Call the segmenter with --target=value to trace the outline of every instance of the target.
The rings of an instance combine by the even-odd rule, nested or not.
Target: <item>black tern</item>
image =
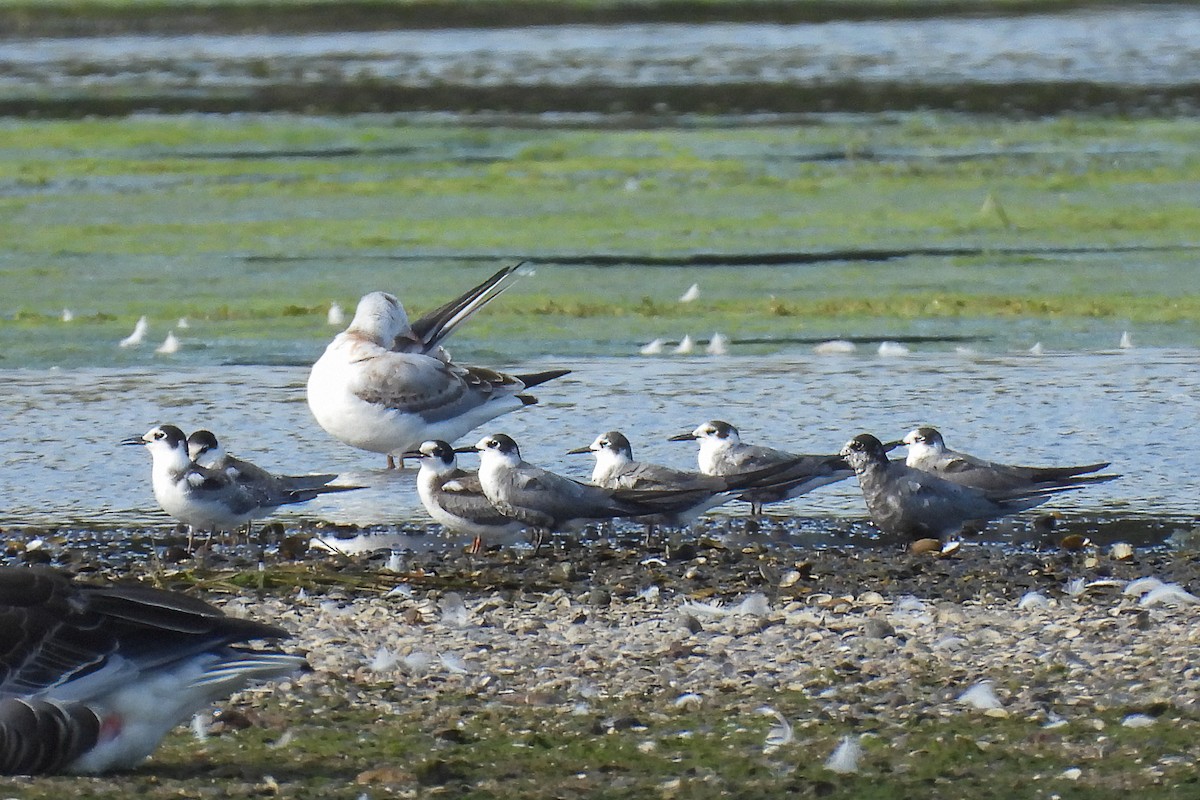
[[[306,667],[305,658],[275,649],[251,649],[244,645],[257,640],[287,638],[290,634],[277,626],[225,616],[219,609],[191,596],[134,584],[102,586],[77,582],[49,569],[0,567],[0,774],[97,773],[133,767],[149,755],[169,730],[192,716],[198,710],[254,681],[286,676]]]
[[[948,481],[932,473],[910,467],[900,461],[889,460],[885,446],[871,434],[860,434],[846,444],[841,452],[856,473],[871,517],[876,526],[884,533],[913,539],[945,537],[957,533],[966,522],[988,520],[1021,512],[1045,502],[1054,494],[1079,488],[1075,486],[1043,486],[1014,489],[982,489]]]
[[[252,463],[236,457],[226,451],[212,432],[203,429],[193,432],[187,439],[188,454],[192,461],[202,467],[224,472],[239,485],[253,493],[267,509],[275,499],[291,495],[296,497],[295,503],[314,498],[321,494],[348,491],[363,487],[330,485],[339,476],[335,473],[296,475],[276,475]]]
[[[588,521],[679,513],[693,506],[697,495],[696,491],[634,490],[610,489],[580,482],[535,466],[523,460],[516,442],[506,434],[494,434],[480,439],[474,449],[480,453],[481,464],[478,474],[484,494],[501,513],[524,524],[535,532],[537,545],[546,533],[576,528]],[[458,452],[467,452],[471,448],[460,448]]]
[[[360,301],[350,326],[333,340],[311,370],[307,386],[309,409],[324,430],[350,446],[387,455],[389,467],[394,466],[394,457],[429,440],[452,441],[493,418],[538,401],[524,391],[570,372],[559,369],[520,375],[507,374],[484,368],[455,365],[440,343],[460,325],[505,290],[518,273],[519,265],[502,269],[482,283],[410,324],[405,310],[396,297],[380,291],[367,294]]]
[[[947,448],[940,432],[933,427],[920,427],[907,434],[900,443],[908,446],[906,465],[932,473],[952,482],[984,489],[1015,489],[1051,486],[1069,486],[1110,481],[1120,476],[1113,474],[1096,475],[1092,474],[1109,466],[1109,462],[1063,467],[1037,467],[1010,465],[993,462]]]
[[[688,491],[695,492],[695,505],[677,512],[637,520],[651,526],[686,527],[704,512],[734,499],[743,499],[747,492],[769,491],[776,488],[790,486],[794,478],[792,471],[797,465],[797,459],[780,461],[761,469],[727,475],[707,475],[634,460],[630,440],[619,431],[609,431],[597,437],[589,446],[569,450],[569,454],[592,453],[597,461],[591,477],[593,484],[611,489]]]
[[[416,480],[419,496],[426,510],[433,519],[451,531],[474,536],[471,551],[478,552],[485,536],[517,533],[526,527],[524,523],[506,516],[499,512],[484,493],[477,473],[467,471],[458,467],[455,451],[449,443],[437,440],[423,442],[417,451],[405,452],[405,456],[419,459],[420,467]]]
[[[750,503],[752,514],[761,514],[763,504],[783,501],[799,496],[815,489],[850,477],[853,473],[841,456],[836,454],[822,455],[795,454],[767,447],[742,443],[737,428],[724,421],[714,420],[702,424],[690,432],[670,437],[671,441],[697,441],[699,445],[698,458],[699,469],[703,474],[726,476],[758,470],[790,461],[793,465],[789,472],[777,474],[775,485],[747,492],[740,498]]]
[[[316,496],[311,490],[295,491],[282,490],[266,495],[261,494],[261,487],[251,488],[244,486],[224,471],[202,467],[191,460],[186,439],[182,431],[174,425],[160,425],[141,435],[121,440],[121,445],[145,445],[152,457],[152,487],[156,499],[164,511],[190,528],[193,534],[198,530],[213,532],[236,530],[240,526],[270,513],[281,506],[307,501]],[[194,541],[189,536],[189,549]],[[329,487],[343,489],[350,487]]]

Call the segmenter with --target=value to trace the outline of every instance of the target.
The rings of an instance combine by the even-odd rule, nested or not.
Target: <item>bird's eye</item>
[[[165,437],[165,433],[161,431],[154,431],[153,438],[157,440],[161,440]]]

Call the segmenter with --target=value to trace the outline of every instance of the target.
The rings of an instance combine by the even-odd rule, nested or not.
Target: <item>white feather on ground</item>
[[[861,737],[853,735],[846,735],[841,738],[838,745],[824,764],[825,768],[838,774],[853,774],[859,771],[859,760],[862,754]]]
[[[679,297],[679,302],[684,303],[689,303],[697,300],[700,296],[700,290],[698,283],[694,283]]]
[[[1002,705],[994,690],[992,683],[988,680],[983,680],[970,687],[957,698],[957,702],[979,710],[988,710],[1001,709]]]

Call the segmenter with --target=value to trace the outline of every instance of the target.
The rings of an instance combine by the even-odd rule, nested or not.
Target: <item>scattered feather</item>
[[[173,330],[171,330],[160,346],[154,351],[159,354],[173,354],[178,352],[180,348],[180,343]]]
[[[1028,353],[1035,356],[1040,356],[1044,354],[1044,349],[1042,343],[1039,341],[1029,348]]]
[[[267,745],[269,749],[282,749],[287,747],[294,741],[295,737],[294,729],[289,728],[277,739]]]
[[[638,593],[637,598],[638,599],[646,601],[656,601],[660,595],[660,588],[656,585],[650,585]]]
[[[629,177],[625,181],[623,186],[625,191],[631,193],[639,191],[641,184],[639,180],[633,177]]]
[[[878,346],[877,354],[882,357],[900,357],[908,355],[910,352],[909,348],[899,342],[891,341],[884,341]]]
[[[462,598],[457,592],[449,592],[441,599],[439,606],[441,613],[441,621],[445,624],[452,627],[465,627],[468,623],[469,615]]]
[[[395,597],[412,598],[414,594],[412,587],[405,583],[401,583],[386,592],[383,596],[386,597]]]
[[[400,658],[399,661],[404,670],[411,674],[416,674],[423,673],[427,671],[432,659],[431,655],[422,651],[414,651]]]
[[[767,732],[764,744],[764,753],[770,753],[790,743],[794,740],[793,728],[783,715],[775,709],[768,706],[763,706],[756,710],[762,715],[773,717],[776,722]]]
[[[673,350],[674,353],[683,355],[692,353],[695,347],[695,343],[690,334],[685,334],[679,343]]]
[[[846,735],[841,738],[836,748],[825,762],[825,768],[838,774],[852,774],[859,772],[859,760],[862,754],[860,736]]]
[[[394,573],[399,573],[403,571],[404,567],[404,558],[401,552],[392,550],[387,560],[384,565],[384,570]]]
[[[180,317],[177,321],[176,328],[182,329],[186,329],[190,328],[190,323],[188,317]]]
[[[665,346],[665,340],[661,338],[656,338],[639,349],[639,353],[642,355],[657,355],[663,353]]]
[[[1024,594],[1017,603],[1018,610],[1025,610],[1040,609],[1048,607],[1050,603],[1049,599],[1037,591],[1029,591]]]
[[[340,304],[336,302],[332,302],[327,313],[327,324],[331,326],[342,326],[345,322],[345,314]]]
[[[1166,583],[1145,593],[1139,601],[1139,605],[1146,606],[1162,604],[1166,605],[1191,605],[1200,603],[1200,599],[1177,584],[1171,583]]]
[[[467,674],[469,671],[465,662],[461,657],[451,654],[443,653],[438,655],[441,662],[448,672],[455,674]]]
[[[706,346],[706,351],[707,355],[720,356],[728,355],[729,338],[719,332],[714,332]]]
[[[394,669],[400,660],[397,654],[385,646],[380,646],[373,656],[367,663],[367,668],[373,672],[385,672]]]
[[[68,308],[63,308],[60,318],[62,322],[72,322],[74,319],[74,314],[72,310]]]
[[[138,320],[132,333],[120,341],[119,346],[123,348],[135,347],[141,344],[148,329],[148,320],[146,316],[141,316]]]
[[[819,343],[813,347],[814,354],[823,355],[851,354],[857,351],[857,346],[851,341],[835,339]]]
[[[1126,715],[1121,722],[1121,726],[1129,728],[1143,728],[1150,727],[1156,724],[1156,720],[1152,717],[1148,715],[1137,713]]]
[[[970,687],[957,698],[957,702],[979,710],[988,710],[1001,709],[1002,705],[994,690],[990,680],[983,680]]]
[[[1065,591],[1067,595],[1073,598],[1082,596],[1086,589],[1086,582],[1084,578],[1076,578],[1067,582],[1065,586]]]
[[[1066,780],[1075,781],[1079,780],[1082,776],[1082,770],[1077,767],[1072,767],[1063,771],[1060,777]]]
[[[706,616],[719,617],[739,615],[764,616],[770,612],[770,605],[765,593],[752,593],[737,604],[726,608],[721,606],[719,602],[709,603],[695,601],[684,603],[681,610],[694,616]]]
[[[1150,576],[1141,578],[1128,582],[1123,590],[1123,594],[1127,596],[1141,596],[1164,585],[1160,579]]]
[[[684,303],[688,303],[693,302],[700,297],[700,289],[698,283],[694,283],[679,297],[679,302]]]
[[[694,709],[698,708],[702,705],[703,699],[701,695],[694,693],[685,693],[676,698],[673,702],[673,706],[677,708]]]
[[[1132,349],[1134,346],[1129,331],[1124,331],[1119,342],[1119,348],[1124,349]]]
[[[211,723],[211,716],[206,712],[204,713],[197,713],[193,715],[190,725],[191,732],[194,738],[197,742],[206,742]]]
[[[974,358],[980,354],[975,348],[964,346],[956,346],[954,352],[958,355],[965,358]]]
[[[1046,722],[1042,727],[1046,730],[1051,730],[1063,727],[1069,724],[1067,719],[1058,715],[1051,714]]]

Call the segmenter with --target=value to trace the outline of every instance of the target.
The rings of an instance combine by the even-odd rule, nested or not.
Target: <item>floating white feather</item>
[[[891,341],[884,341],[878,346],[877,354],[882,357],[902,357],[908,355],[910,352],[909,348],[899,342]]]
[[[679,297],[679,302],[684,303],[688,303],[693,302],[700,297],[700,290],[698,283],[694,283]]]
[[[685,334],[677,346],[673,350],[674,353],[683,355],[690,354],[694,351],[695,344],[690,334]]]
[[[68,308],[63,308],[60,318],[62,322],[70,322],[74,320],[74,314],[72,310]]]
[[[857,346],[852,341],[836,339],[819,343],[813,347],[814,354],[823,355],[828,355],[851,354],[857,351]]]
[[[729,338],[719,332],[714,332],[711,337],[706,347],[707,354],[715,356],[722,356],[728,354]]]
[[[665,344],[665,340],[661,338],[656,338],[639,349],[639,353],[642,355],[656,355],[661,354],[664,350]]]
[[[156,348],[155,352],[159,354],[173,354],[178,352],[180,348],[180,342],[172,329],[168,334],[160,346]]]
[[[336,302],[332,302],[327,313],[327,324],[331,326],[342,326],[345,322],[345,314],[340,304]]]
[[[123,348],[134,347],[140,345],[143,340],[148,329],[148,320],[146,316],[141,316],[138,320],[131,334],[120,341],[119,346]]]

